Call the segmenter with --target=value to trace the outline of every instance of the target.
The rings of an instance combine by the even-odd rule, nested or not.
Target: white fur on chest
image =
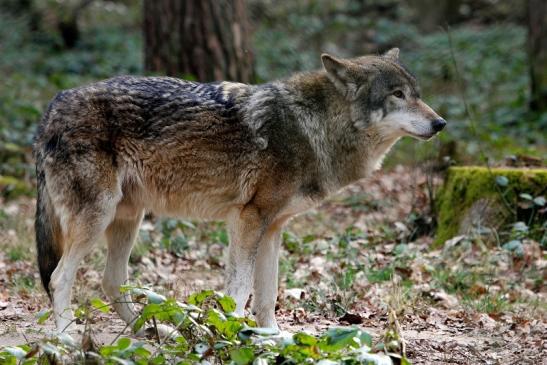
[[[377,146],[369,151],[369,156],[365,164],[365,177],[369,177],[374,171],[379,170],[382,166],[385,157],[395,143],[398,141],[399,137],[395,137]]]

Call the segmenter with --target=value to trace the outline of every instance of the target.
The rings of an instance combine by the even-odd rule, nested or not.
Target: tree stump
[[[536,222],[546,219],[545,208],[545,195],[547,191],[547,168],[491,168],[471,166],[467,167],[451,167],[448,171],[445,183],[438,196],[437,202],[438,212],[438,225],[435,246],[443,245],[446,240],[458,235],[467,235],[480,228],[484,231],[490,230],[497,231],[505,225],[519,221],[527,222],[531,219]]]

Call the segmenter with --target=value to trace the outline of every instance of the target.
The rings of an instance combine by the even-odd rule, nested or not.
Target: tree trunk
[[[547,112],[547,2],[544,0],[528,0],[528,46],[529,66],[531,82],[531,90],[530,109],[535,112]]]
[[[249,44],[249,33],[244,0],[144,0],[145,71],[149,72],[196,79],[203,82],[226,80],[251,83],[254,77],[252,55]]]
[[[462,0],[410,0],[410,5],[414,10],[416,14],[418,26],[423,32],[432,32],[437,31],[448,25],[454,24],[458,21],[459,15],[459,8],[461,4]]]

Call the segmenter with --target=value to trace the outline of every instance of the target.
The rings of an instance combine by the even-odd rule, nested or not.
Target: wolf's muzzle
[[[434,131],[436,132],[440,132],[446,125],[447,124],[445,120],[441,118],[433,121],[431,126]]]

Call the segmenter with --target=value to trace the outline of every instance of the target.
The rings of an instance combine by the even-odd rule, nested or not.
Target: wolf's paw
[[[158,324],[157,326],[153,326],[140,329],[135,335],[139,337],[151,339],[156,339],[159,337],[160,340],[170,339],[174,339],[177,334],[177,330],[170,326],[162,324]]]
[[[258,326],[262,328],[266,328],[271,330],[275,332],[281,332],[279,327],[275,318],[267,320],[257,320],[257,322]]]
[[[254,343],[268,344],[273,345],[286,345],[294,343],[293,336],[294,334],[290,332],[282,330],[278,330],[278,333],[267,337],[258,337],[253,340]]]

